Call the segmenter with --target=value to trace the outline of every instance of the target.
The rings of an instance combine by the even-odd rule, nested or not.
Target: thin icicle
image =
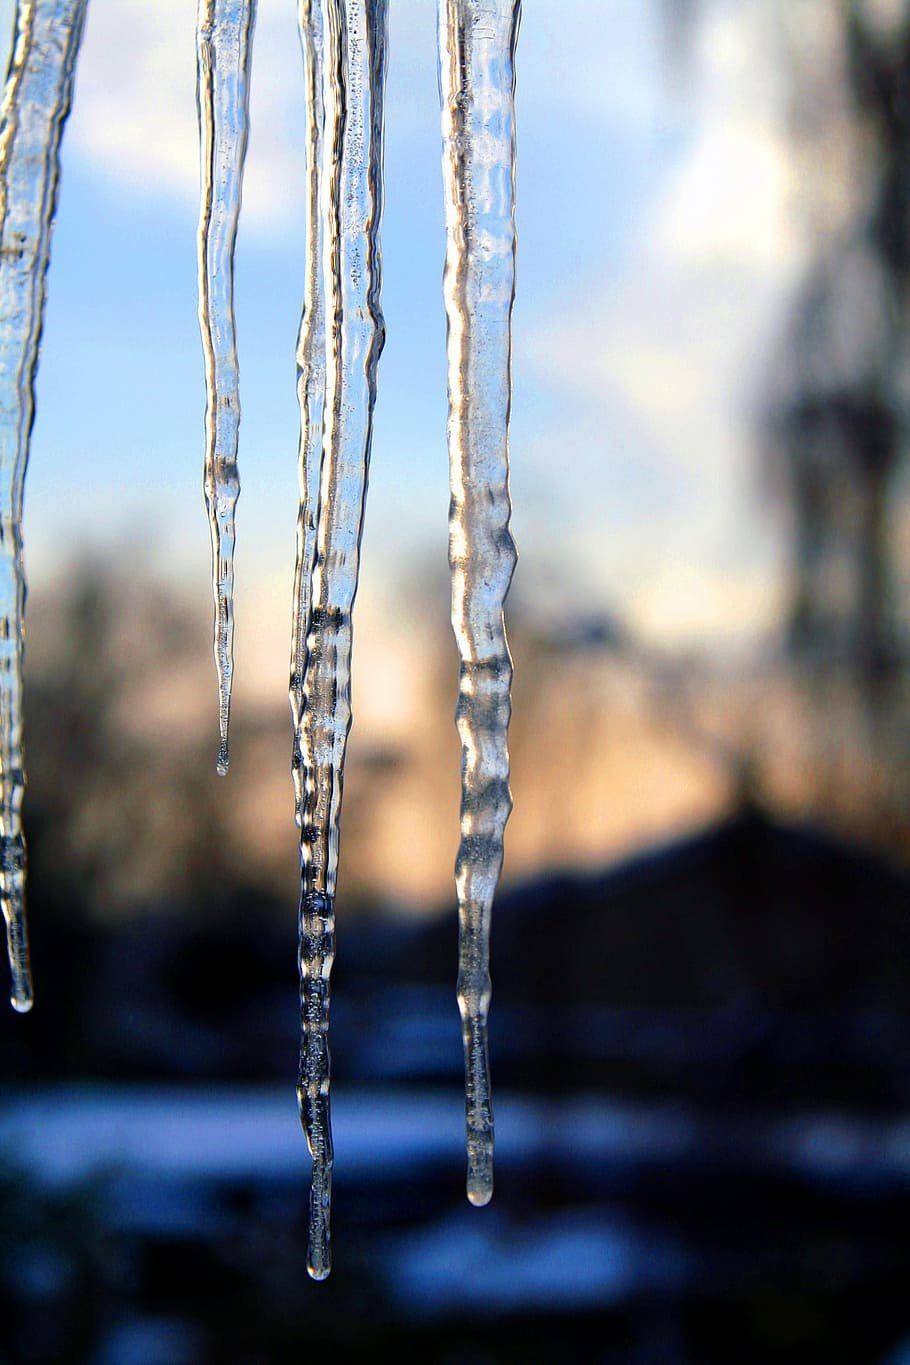
[[[198,239],[199,315],[205,361],[206,393],[204,487],[212,544],[213,589],[215,606],[214,649],[219,698],[219,747],[217,771],[224,776],[229,766],[229,723],[233,668],[235,511],[240,489],[237,459],[240,416],[239,383],[233,298],[235,246],[248,134],[249,79],[256,0],[197,0],[197,91],[201,160],[201,197]]]
[[[63,128],[70,109],[76,60],[83,29],[87,0],[19,0],[14,46],[4,92],[0,128],[0,875],[0,890],[11,971],[11,1002],[16,1011],[28,1011],[33,1002],[25,908],[26,853],[21,818],[25,779],[22,737],[22,681],[25,586],[21,526],[23,491],[35,407],[34,392],[46,293],[46,278],[59,175],[59,151]]]
[[[452,582],[452,619],[460,656],[460,681],[456,720],[462,746],[461,836],[456,865],[459,926],[458,1001],[462,1024],[466,1078],[467,1196],[476,1205],[488,1203],[493,1191],[493,1124],[486,1025],[490,998],[489,938],[492,904],[502,865],[504,829],[511,810],[507,739],[512,671],[502,612],[517,557],[510,529],[508,435],[511,395],[511,318],[514,295],[514,57],[521,7],[520,0],[439,0],[439,49],[447,244],[444,287],[448,329],[449,442],[450,474],[449,554]]]
[[[299,549],[313,558],[306,641],[299,660],[302,682],[296,749],[301,767],[299,953],[301,1008],[301,1043],[297,1093],[301,1120],[312,1159],[308,1267],[312,1278],[324,1279],[331,1269],[330,1214],[333,1153],[330,1119],[329,1011],[344,758],[351,717],[351,674],[352,610],[356,593],[378,361],[385,335],[380,303],[379,235],[382,197],[382,124],[387,32],[387,0],[317,0],[304,35],[305,50],[315,50],[320,32],[324,43],[322,96],[325,120],[320,177],[325,314],[328,321],[319,505],[312,550],[305,530]],[[295,631],[307,614],[307,599],[300,595]],[[311,150],[320,138],[318,129],[310,137]]]
[[[326,112],[324,95],[325,73],[325,17],[321,0],[298,0],[298,19],[303,58],[307,129],[307,161],[305,183],[306,258],[304,276],[304,300],[297,344],[297,387],[300,412],[300,434],[298,458],[299,497],[294,594],[294,608],[289,693],[294,732],[292,759],[297,824],[302,823],[303,791],[303,756],[301,749],[304,684],[310,616],[310,596],[319,508],[319,490],[323,449],[326,358],[325,282],[323,272],[325,228],[320,183],[323,168]]]

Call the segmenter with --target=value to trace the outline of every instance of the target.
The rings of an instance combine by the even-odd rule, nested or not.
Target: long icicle
[[[59,151],[63,128],[71,106],[75,66],[84,25],[86,0],[20,0],[17,8],[15,38],[0,114],[0,489],[3,495],[0,504],[0,891],[11,972],[11,1003],[18,1012],[30,1010],[33,1000],[25,909],[26,850],[21,822],[25,779],[22,728],[23,631],[26,593],[21,525],[24,482],[35,409],[34,389],[46,294],[46,279],[59,176]]]
[[[304,300],[296,349],[300,435],[298,457],[299,495],[289,696],[293,723],[292,769],[297,823],[302,824],[304,788],[304,760],[301,748],[307,642],[310,622],[310,597],[319,509],[319,493],[323,447],[326,376],[326,337],[324,257],[324,219],[320,188],[323,169],[326,109],[324,97],[325,69],[325,17],[321,0],[298,0],[298,21],[303,58],[307,136],[307,161],[305,181],[305,215],[306,249],[304,276]]]
[[[323,98],[326,119],[320,191],[323,219],[323,263],[328,330],[324,422],[318,521],[315,538],[297,746],[301,762],[299,953],[301,1013],[301,1042],[297,1092],[300,1116],[312,1160],[309,1227],[308,1271],[315,1280],[325,1279],[331,1270],[330,1217],[333,1152],[330,1118],[330,1065],[328,1033],[344,758],[351,717],[352,610],[356,593],[378,363],[385,335],[380,303],[379,237],[382,197],[382,129],[387,27],[387,0],[318,0],[324,41]]]
[[[206,393],[204,491],[211,532],[214,606],[214,650],[219,696],[219,748],[216,771],[226,775],[229,763],[229,722],[233,672],[235,511],[240,489],[237,459],[240,416],[239,382],[234,311],[234,256],[248,133],[249,79],[256,0],[198,0],[196,38],[197,60],[197,93],[201,162],[201,194],[198,238],[199,316],[205,362]]]
[[[514,58],[521,8],[520,0],[439,0],[439,50],[447,245],[444,284],[448,331],[449,444],[450,472],[449,554],[452,585],[452,621],[461,659],[456,723],[462,746],[461,836],[456,865],[459,926],[458,1001],[462,1025],[466,1079],[467,1196],[474,1205],[487,1204],[493,1191],[493,1123],[486,1024],[490,1000],[489,941],[492,904],[502,865],[504,831],[511,809],[507,739],[512,671],[502,611],[517,558],[510,528],[508,433],[511,398],[511,318],[514,295]]]

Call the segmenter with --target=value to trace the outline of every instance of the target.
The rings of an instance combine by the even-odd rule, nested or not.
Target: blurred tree
[[[810,0],[798,6],[779,0],[778,28],[789,73],[788,117],[800,174],[800,205],[814,241],[766,393],[766,433],[773,465],[792,518],[792,584],[787,633],[790,650],[800,662],[845,666],[866,699],[901,669],[907,646],[898,627],[896,599],[898,576],[895,502],[908,442],[910,343],[910,0]],[[674,53],[686,48],[678,37],[690,29],[707,0],[665,0]]]
[[[29,775],[26,815],[34,896],[62,896],[91,915],[114,913],[201,892],[221,867],[217,797],[201,754],[206,733],[189,742],[178,720],[169,728],[156,696],[165,690],[172,700],[175,717],[190,692],[198,632],[186,609],[139,574],[122,580],[104,563],[85,562],[68,571],[52,601],[38,603],[31,615],[27,657],[26,722]]]
[[[910,301],[910,5],[906,0],[843,0],[833,8],[838,61],[824,75],[841,83],[839,106],[848,128],[828,128],[828,136],[849,137],[857,172],[846,187],[845,211],[835,233],[822,235],[795,303],[781,365],[774,377],[769,408],[769,434],[782,459],[782,476],[793,509],[793,585],[789,626],[790,645],[798,657],[845,661],[863,697],[868,698],[899,670],[904,647],[896,626],[896,541],[893,512],[897,475],[907,450],[907,386]],[[794,100],[796,119],[806,100]]]
[[[910,564],[905,536],[910,436],[910,0],[778,0],[774,7],[752,0],[777,33],[796,193],[792,206],[807,247],[805,263],[764,388],[761,439],[765,470],[789,517],[790,585],[785,631],[786,655],[809,694],[791,706],[791,727],[804,730],[788,760],[799,765],[815,806],[893,847],[906,847],[910,801],[909,656],[906,625]],[[673,52],[683,54],[712,0],[664,0]],[[760,758],[764,783],[779,757],[765,741]]]

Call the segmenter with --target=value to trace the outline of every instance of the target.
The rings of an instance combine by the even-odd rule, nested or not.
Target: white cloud
[[[627,463],[630,479],[647,486],[649,505],[639,505],[637,526],[623,529],[625,563],[599,549],[598,570],[621,596],[639,628],[665,638],[766,623],[773,592],[777,527],[756,517],[751,408],[805,248],[790,215],[791,160],[768,90],[774,86],[768,47],[757,40],[755,7],[709,8],[691,79],[698,92],[684,149],[644,214],[640,237],[619,279],[597,287],[525,331],[517,364],[565,395],[565,408],[588,413],[581,423],[600,430],[600,458]],[[579,519],[609,528],[601,540],[614,538],[611,508],[598,509],[589,481]],[[637,437],[623,451],[610,436],[617,431]],[[601,490],[618,481],[615,469],[601,480]],[[537,448],[542,453],[554,443],[544,436]]]
[[[67,135],[67,152],[116,185],[118,193],[129,190],[196,204],[199,190],[199,160],[195,92],[195,2],[186,0],[92,0],[77,76],[77,93]],[[261,0],[254,40],[251,92],[251,136],[244,186],[244,227],[262,236],[284,232],[300,212],[303,158],[302,143],[303,104],[301,62],[293,5],[274,0]]]
[[[659,215],[656,232],[659,247],[667,257],[694,263],[761,268],[772,271],[795,250],[795,228],[791,212],[793,156],[782,128],[779,49],[768,29],[768,6],[741,6],[735,9],[719,4],[706,9],[693,77],[697,84],[694,136],[688,151],[671,182]]]
[[[789,210],[791,187],[791,162],[781,137],[757,119],[731,119],[706,125],[671,187],[658,224],[659,245],[669,258],[696,264],[764,267],[772,271],[794,251],[794,226]]]
[[[790,282],[793,263],[777,261],[773,269],[756,269],[672,255],[655,241],[630,267],[617,290],[602,290],[564,315],[529,332],[523,346],[522,362],[584,403],[602,410],[607,418],[619,406],[648,439],[652,456],[704,486],[707,497],[730,489],[729,471],[746,457],[743,428],[760,364],[767,354]],[[641,458],[641,450],[630,452],[630,458]]]
[[[77,72],[76,98],[67,132],[67,149],[128,186],[185,193],[194,186],[198,194],[198,156],[195,127],[193,30],[195,7],[189,0],[159,0],[153,7],[140,0],[105,0],[89,6],[87,25]]]

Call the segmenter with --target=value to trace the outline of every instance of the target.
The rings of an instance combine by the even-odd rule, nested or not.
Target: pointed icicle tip
[[[228,774],[230,761],[229,749],[227,740],[223,739],[220,744],[216,766],[216,771],[219,776],[223,777]]]

